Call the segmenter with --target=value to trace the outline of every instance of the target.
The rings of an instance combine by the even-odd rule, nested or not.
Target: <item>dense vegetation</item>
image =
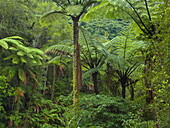
[[[170,96],[170,42],[170,1],[168,0],[0,0],[0,101],[0,128],[170,128]]]

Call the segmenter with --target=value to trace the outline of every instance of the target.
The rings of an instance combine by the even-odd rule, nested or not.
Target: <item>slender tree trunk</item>
[[[125,100],[126,96],[126,78],[123,76],[120,80],[122,88],[122,98],[124,98]]]
[[[94,72],[96,73],[92,73],[92,77],[94,85],[94,91],[97,95],[99,93],[98,90],[97,78],[98,72]]]
[[[146,94],[147,95],[146,99],[146,103],[147,105],[151,103],[153,100],[153,91],[151,87],[151,83],[149,79],[150,74],[151,70],[150,57],[148,56],[146,56],[145,65],[144,71],[145,75],[145,80]]]
[[[72,17],[73,22],[73,26],[74,32],[73,30],[74,44],[74,48],[73,63],[73,104],[75,108],[75,111],[78,107],[79,101],[79,91],[81,87],[82,82],[81,71],[80,55],[80,46],[78,42],[79,36],[79,32],[78,25],[79,17]]]
[[[134,89],[133,85],[130,86],[131,90],[131,100],[134,100]]]
[[[124,98],[125,100],[126,96],[126,87],[123,83],[122,86],[122,98]]]
[[[45,92],[47,84],[47,79],[49,67],[47,66],[45,69],[45,78],[46,78],[44,82],[43,90],[42,94],[45,95]]]
[[[53,64],[53,81],[51,91],[51,100],[53,100],[54,96],[54,90],[55,86],[56,74],[56,66],[57,65]]]

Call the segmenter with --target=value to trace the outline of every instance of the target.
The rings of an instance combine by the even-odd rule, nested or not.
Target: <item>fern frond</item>
[[[78,16],[82,11],[83,10],[83,6],[81,5],[71,5],[67,6],[66,10],[68,15],[74,16]]]
[[[35,53],[33,54],[43,55],[45,53],[41,50],[36,48],[27,48],[29,49],[29,53]]]
[[[69,46],[63,45],[56,45],[49,47],[45,52],[45,54],[52,53],[52,54],[63,55],[68,55],[72,56],[73,50],[73,48]]]
[[[4,40],[0,40],[0,46],[6,49],[8,49],[8,45]]]
[[[66,12],[58,11],[51,11],[53,12],[49,12],[43,15],[40,19],[40,23],[43,24],[50,23],[60,19],[63,15],[66,15]]]
[[[83,72],[82,78],[85,79],[92,75],[92,74],[96,72],[101,71],[101,68],[100,67],[96,67],[88,70],[84,73]]]
[[[68,56],[67,55],[63,55],[61,58],[61,56],[57,56],[48,61],[48,64],[54,63],[53,64],[59,65],[63,64],[63,61],[65,63],[72,60],[72,58],[68,58]]]
[[[12,36],[10,37],[6,37],[9,39],[13,39],[24,40],[22,37],[18,36]]]
[[[2,39],[3,41],[13,44],[17,45],[15,46],[23,45],[23,43],[21,41],[9,38],[6,38]]]
[[[53,0],[37,0],[37,2],[44,2],[42,3],[47,2],[53,2]]]

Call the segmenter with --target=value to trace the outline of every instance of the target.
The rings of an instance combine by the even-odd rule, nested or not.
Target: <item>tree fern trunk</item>
[[[54,91],[55,87],[56,73],[56,66],[57,65],[53,64],[53,81],[51,91],[51,98],[52,102],[54,98]]]
[[[125,100],[126,96],[126,85],[127,81],[126,83],[126,78],[122,77],[124,78],[121,78],[120,83],[121,81],[122,91],[122,98],[124,98]]]
[[[144,71],[145,75],[145,80],[146,94],[147,95],[146,100],[146,104],[150,104],[153,100],[153,91],[151,85],[151,81],[149,80],[150,78],[149,79],[151,68],[151,61],[149,56],[146,56],[145,65]]]
[[[97,78],[98,72],[96,72],[92,74],[92,77],[94,85],[94,91],[96,94],[100,93],[98,91]]]
[[[79,100],[79,92],[81,85],[82,81],[81,74],[81,70],[80,55],[80,46],[78,42],[79,36],[79,32],[78,25],[79,17],[72,17],[73,23],[73,27],[74,31],[73,32],[74,36],[73,34],[74,40],[74,48],[73,63],[73,104],[76,110],[78,108]]]
[[[131,100],[134,100],[134,89],[133,85],[130,86],[131,90]]]
[[[124,85],[122,85],[122,98],[124,98],[125,100],[126,96],[126,86]]]

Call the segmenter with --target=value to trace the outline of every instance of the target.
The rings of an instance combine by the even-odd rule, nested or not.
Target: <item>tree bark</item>
[[[120,80],[122,88],[122,98],[124,98],[125,100],[126,96],[126,86],[127,80],[125,76],[123,76]]]
[[[92,72],[92,77],[94,85],[94,91],[97,95],[99,93],[98,90],[97,78],[98,72],[94,72],[93,74]]]
[[[125,100],[126,96],[126,87],[123,83],[122,88],[122,98],[124,98]]]
[[[130,86],[131,90],[131,100],[134,100],[134,89],[133,85]]]
[[[55,87],[56,73],[56,66],[57,65],[53,64],[53,81],[51,89],[51,98],[52,102],[54,98],[54,91]]]
[[[151,103],[153,100],[153,91],[151,87],[151,83],[149,79],[151,69],[151,65],[150,62],[151,64],[150,60],[151,61],[149,56],[146,56],[145,65],[144,71],[145,75],[145,80],[146,94],[147,95],[146,99],[146,103],[147,105]]]
[[[78,42],[79,36],[79,32],[78,25],[79,17],[72,17],[73,23],[73,31],[74,47],[73,63],[73,104],[76,110],[79,104],[79,92],[81,87],[82,81],[81,69],[80,54],[80,44]]]

